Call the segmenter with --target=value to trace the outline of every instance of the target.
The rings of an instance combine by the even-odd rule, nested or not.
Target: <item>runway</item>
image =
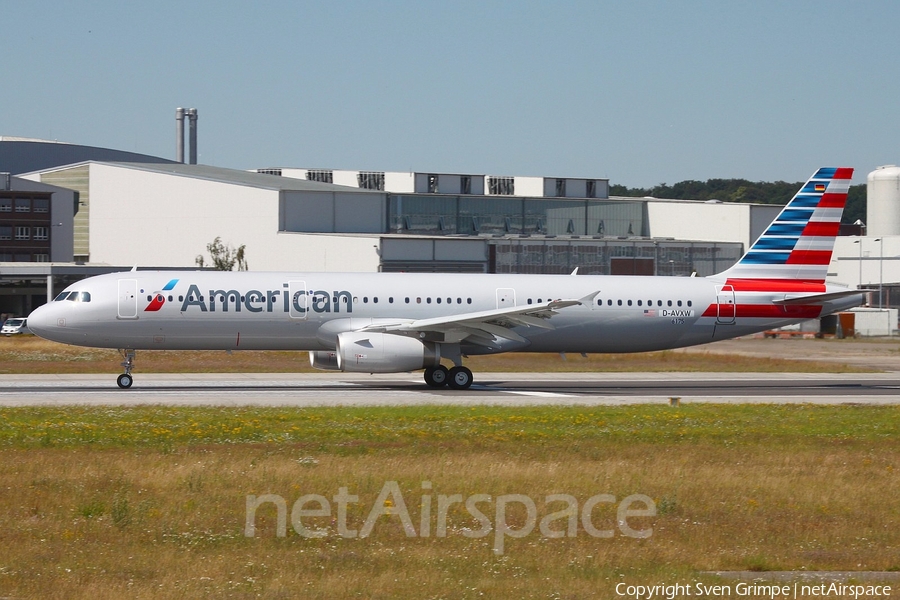
[[[682,403],[804,403],[827,404],[900,404],[900,373],[851,374],[618,373],[476,373],[476,383],[467,391],[427,388],[419,373],[368,375],[337,373],[307,374],[136,374],[134,387],[125,391],[117,388],[114,375],[0,375],[0,406],[107,405],[152,404],[170,405],[291,406],[466,405],[582,405],[670,404],[675,397]]]

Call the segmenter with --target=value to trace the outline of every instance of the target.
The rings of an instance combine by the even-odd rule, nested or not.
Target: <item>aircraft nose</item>
[[[27,320],[29,330],[40,337],[47,339],[52,339],[51,332],[60,326],[52,306],[48,305],[43,305],[32,311]]]

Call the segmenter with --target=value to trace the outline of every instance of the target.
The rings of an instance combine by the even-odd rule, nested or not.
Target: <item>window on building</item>
[[[12,198],[0,198],[0,212],[12,212]]]
[[[556,197],[566,197],[566,179],[556,179]]]
[[[306,179],[310,181],[314,181],[328,183],[333,183],[333,170],[309,170],[307,172]]]
[[[471,176],[461,176],[460,181],[460,194],[471,194]]]
[[[357,180],[360,188],[373,190],[384,191],[385,187],[385,172],[360,172],[357,176]]]
[[[506,177],[490,176],[488,179],[488,192],[492,195],[514,195],[514,177]]]
[[[428,193],[439,193],[438,175],[432,174],[428,174]]]
[[[35,198],[33,201],[33,211],[36,213],[45,213],[49,212],[50,203],[49,199],[45,198]]]
[[[49,255],[47,254],[35,254],[34,257],[34,261],[37,262],[50,262]]]
[[[24,226],[17,226],[15,229],[15,239],[20,241],[25,240],[31,240],[31,231],[30,227]]]
[[[15,211],[20,213],[25,212],[31,212],[31,198],[15,198]]]
[[[273,175],[282,176],[282,169],[276,168],[263,168],[256,171],[261,174],[268,174]]]
[[[21,253],[19,254],[13,254],[13,262],[31,262],[32,258],[30,254]]]
[[[0,226],[0,240],[12,240],[12,226]]]
[[[40,226],[34,228],[34,233],[33,240],[45,241],[49,239],[49,231],[48,227]]]
[[[596,198],[596,181],[592,180],[588,180],[586,183],[586,198]]]

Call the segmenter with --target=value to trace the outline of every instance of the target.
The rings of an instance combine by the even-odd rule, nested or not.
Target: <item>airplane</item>
[[[87,278],[70,286],[28,317],[29,328],[40,337],[67,344],[121,349],[124,371],[116,380],[121,389],[131,388],[136,350],[306,350],[313,368],[348,372],[387,373],[423,370],[427,386],[465,390],[473,384],[473,375],[461,359],[471,355],[517,352],[623,353],[673,349],[737,337],[831,314],[863,303],[865,291],[824,283],[853,172],[853,168],[821,168],[809,179],[738,262],[726,271],[707,277],[572,275],[266,272],[136,271],[113,273]]]

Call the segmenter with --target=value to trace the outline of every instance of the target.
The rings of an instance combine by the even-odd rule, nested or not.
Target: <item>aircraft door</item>
[[[289,288],[287,292],[289,296],[289,312],[291,319],[296,319],[298,320],[307,318],[310,306],[310,302],[306,287],[305,281],[289,281]]]
[[[724,285],[719,290],[717,294],[717,324],[734,324],[736,315],[736,306],[734,290],[733,286],[729,285]]]
[[[120,279],[118,282],[118,319],[137,319],[137,281],[134,279]]]
[[[515,290],[510,288],[498,288],[496,292],[497,309],[513,307],[516,306]]]

